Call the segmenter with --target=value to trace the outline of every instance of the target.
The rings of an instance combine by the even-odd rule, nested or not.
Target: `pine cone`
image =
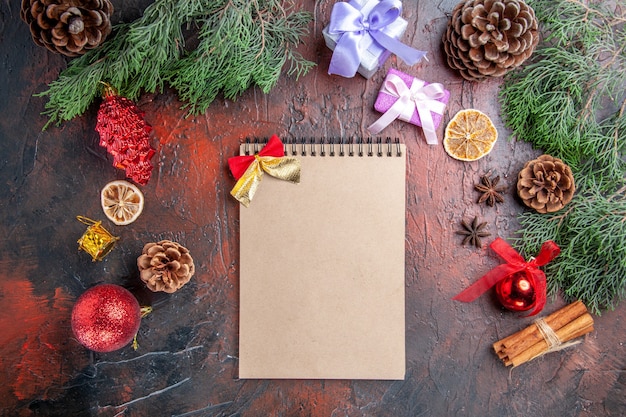
[[[137,264],[140,271],[140,278],[146,284],[149,289],[156,292],[161,291],[168,293],[172,293],[179,289],[189,281],[193,275],[195,271],[193,260],[189,253],[188,249],[175,242],[167,240],[163,240],[156,243],[153,242],[145,244],[142,253],[137,260]]]
[[[527,206],[534,209],[540,213],[545,213],[558,211],[572,200],[575,190],[574,178],[571,169],[561,160],[548,155],[542,155],[537,159],[527,162],[518,175],[517,190],[520,197]]]
[[[113,7],[109,0],[22,0],[21,16],[24,21],[29,24],[31,33],[35,43],[52,51],[69,56],[76,56],[84,54],[87,50],[92,49],[100,45],[111,32],[110,17],[113,11]]]
[[[454,8],[447,29],[443,37],[443,43],[449,67],[459,71],[464,78],[470,81],[484,80],[489,77],[499,77],[520,65],[531,56],[539,40],[538,23],[533,9],[522,0],[505,0],[501,1],[485,0],[467,0],[461,2]]]

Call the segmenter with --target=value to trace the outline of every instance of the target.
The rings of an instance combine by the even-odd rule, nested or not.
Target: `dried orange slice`
[[[137,186],[125,180],[115,180],[105,185],[101,192],[101,202],[102,208],[107,218],[117,225],[126,225],[131,223],[137,219],[143,210],[144,204],[144,196]]]
[[[443,143],[445,151],[453,158],[464,161],[474,161],[488,154],[492,149],[497,139],[498,134],[496,129],[489,117],[485,114],[475,109],[466,109],[458,112],[449,122],[445,130]]]

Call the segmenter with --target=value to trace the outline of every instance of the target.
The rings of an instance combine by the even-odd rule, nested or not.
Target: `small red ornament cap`
[[[137,300],[128,290],[120,286],[112,284],[100,284],[85,291],[77,300],[72,310],[71,323],[72,330],[77,340],[88,349],[98,352],[111,352],[122,348],[130,343],[138,332],[141,319],[141,309]]]

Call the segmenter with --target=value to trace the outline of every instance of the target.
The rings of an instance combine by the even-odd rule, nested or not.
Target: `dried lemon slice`
[[[485,114],[475,109],[468,109],[460,111],[451,119],[446,128],[443,142],[445,151],[453,158],[464,161],[474,161],[488,154],[492,149],[497,139],[498,134],[496,129],[489,117]]]
[[[144,196],[137,186],[125,180],[116,180],[105,185],[101,192],[101,204],[104,212],[108,219],[117,225],[126,225],[131,223],[136,220],[143,210],[144,204]]]

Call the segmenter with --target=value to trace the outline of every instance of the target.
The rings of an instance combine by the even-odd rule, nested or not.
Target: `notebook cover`
[[[393,156],[366,156],[338,156],[321,156],[321,145],[316,145],[316,156],[311,156],[310,145],[306,145],[307,156],[297,155],[301,162],[301,183],[294,184],[265,175],[249,208],[240,206],[240,311],[239,378],[339,379],[404,379],[405,371],[405,163],[405,146],[400,144],[401,156],[395,156],[395,143]]]

